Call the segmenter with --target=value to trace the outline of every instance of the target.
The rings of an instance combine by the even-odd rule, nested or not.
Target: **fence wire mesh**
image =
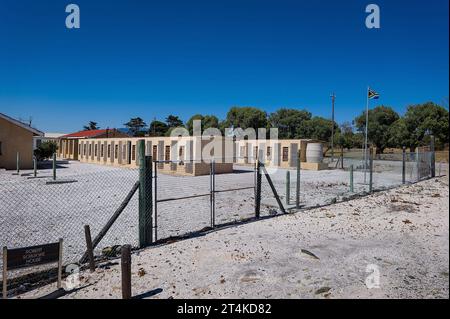
[[[124,169],[111,167],[60,161],[57,166],[57,179],[53,180],[52,170],[48,168],[40,168],[36,178],[32,171],[22,171],[17,175],[9,171],[0,171],[0,244],[8,249],[45,244],[63,239],[63,265],[77,263],[86,249],[84,225],[90,225],[93,238],[98,233],[119,206],[138,178],[138,169]],[[137,214],[138,204],[136,194],[129,203],[111,230],[96,249],[96,254],[101,254],[104,247],[109,247],[126,243],[137,245]],[[54,265],[46,265],[35,268],[15,271],[9,273],[9,278],[22,276],[30,272],[50,270]],[[0,267],[4,267],[1,258]],[[43,167],[49,167],[44,163]]]
[[[40,168],[36,179],[31,171],[21,171],[19,175],[4,171],[0,172],[0,245],[12,248],[37,245],[57,241],[61,237],[64,241],[64,265],[78,262],[86,250],[84,226],[90,225],[92,238],[96,237],[123,204],[124,200],[139,180],[139,169],[59,161],[57,171],[57,180],[53,182],[51,168]],[[142,197],[151,202],[152,214],[153,240],[163,240],[256,217],[257,179],[256,158],[235,158],[232,172],[219,173],[214,163],[203,164],[201,176],[192,176],[197,163],[186,161],[156,161],[152,163],[152,186],[148,194],[135,193],[96,247],[94,252],[96,256],[118,254],[120,245],[128,244],[138,248],[140,244],[139,209]],[[378,155],[373,156],[372,175],[370,171],[370,161],[364,162],[363,150],[350,150],[332,160],[325,158],[328,169],[316,171],[303,169],[299,171],[291,164],[284,168],[260,165],[261,183],[260,217],[277,215],[296,208],[298,199],[299,208],[304,209],[331,204],[376,191],[416,182],[431,177],[431,153],[428,151]],[[21,276],[36,269],[10,273],[10,278]],[[437,175],[448,172],[448,164],[437,168]],[[42,266],[36,270],[50,270],[53,266]]]

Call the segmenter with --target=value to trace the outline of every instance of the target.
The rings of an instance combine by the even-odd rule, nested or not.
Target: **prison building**
[[[23,169],[29,169],[33,167],[33,137],[38,136],[42,136],[45,134],[27,124],[23,123],[4,114],[0,113],[0,168],[9,169],[17,169],[17,159],[19,159],[19,167]]]
[[[80,151],[79,149],[80,141],[86,139],[114,138],[129,137],[129,135],[115,129],[102,129],[100,130],[86,130],[73,133],[61,136],[58,140],[58,145],[57,156],[62,159],[75,160],[79,160],[79,155]]]
[[[196,176],[209,174],[211,169],[210,161],[214,160],[215,173],[229,173],[233,172],[233,159],[227,161],[225,153],[226,147],[233,152],[233,139],[220,137],[129,137],[127,138],[92,138],[79,140],[79,151],[78,158],[80,162],[134,168],[139,167],[138,148],[138,141],[143,140],[145,143],[145,156],[151,156],[155,164],[157,169],[163,172],[178,175]]]
[[[310,139],[284,139],[282,140],[240,140],[235,142],[235,163],[245,165],[250,164],[254,164],[257,158],[268,167],[276,167],[288,169],[289,168],[296,168],[298,158],[300,158],[301,168],[307,170],[318,170],[327,169],[327,164],[320,162],[311,162],[307,160],[307,153],[308,145],[322,143],[321,141]]]

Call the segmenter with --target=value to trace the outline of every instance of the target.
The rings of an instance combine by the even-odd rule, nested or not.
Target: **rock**
[[[325,293],[327,293],[332,289],[329,287],[322,287],[318,289],[315,293],[317,295]]]
[[[314,258],[315,259],[319,260],[320,258],[316,256],[316,255],[309,251],[305,249],[301,249],[301,252],[310,256]]]
[[[138,270],[138,275],[139,277],[143,277],[146,273],[145,269],[141,268]]]

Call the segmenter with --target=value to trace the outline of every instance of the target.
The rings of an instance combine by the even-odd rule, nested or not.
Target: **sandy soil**
[[[449,198],[448,177],[443,177],[379,193],[363,198],[290,215],[286,215],[212,232],[203,236],[143,250],[132,255],[132,278],[133,294],[138,297],[157,298],[449,298]],[[119,260],[114,260],[111,264],[98,269],[95,273],[81,272],[82,288],[63,298],[121,298]],[[37,297],[52,291],[54,284],[19,296],[25,298]],[[367,288],[366,281],[374,276],[373,268],[379,270],[379,288]]]

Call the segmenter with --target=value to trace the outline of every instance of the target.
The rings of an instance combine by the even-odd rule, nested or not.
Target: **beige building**
[[[300,155],[301,168],[308,170],[317,170],[326,169],[327,165],[323,163],[309,163],[306,156],[307,146],[310,143],[321,143],[320,141],[309,139],[285,139],[281,140],[244,140],[236,141],[235,160],[234,162],[240,164],[255,164],[256,157],[268,167],[293,168],[297,167],[297,161]]]
[[[58,140],[58,144],[57,157],[64,159],[79,160],[79,148],[80,140],[86,139],[109,138],[128,137],[129,135],[125,133],[119,131],[115,129],[103,129],[99,130],[89,130],[81,131],[61,136]]]
[[[22,169],[31,169],[33,166],[33,137],[38,136],[43,136],[44,133],[26,124],[0,113],[0,168],[11,169],[17,169],[17,154],[19,154],[19,167]]]
[[[145,140],[145,151],[146,155],[151,156],[154,161],[158,161],[157,165],[157,169],[167,173],[171,173],[179,175],[190,175],[195,176],[209,174],[210,170],[210,161],[214,158],[216,173],[228,173],[233,171],[233,161],[226,162],[225,149],[227,148],[233,153],[233,140],[220,137],[209,138],[193,137],[132,137],[127,138],[101,138],[80,140],[78,159],[82,162],[125,167],[134,168],[139,165],[137,145],[140,140]]]
[[[323,163],[307,163],[306,158],[307,143],[318,142],[313,140],[242,140],[233,142],[233,138],[212,137],[129,137],[127,138],[100,138],[79,140],[78,149],[80,153],[75,156],[82,162],[133,168],[139,165],[137,145],[139,140],[145,140],[145,154],[151,156],[153,160],[159,162],[157,168],[165,172],[180,175],[191,175],[195,176],[209,174],[210,170],[209,162],[214,158],[216,173],[229,173],[233,171],[233,164],[250,165],[255,163],[256,153],[260,159],[267,167],[296,168],[299,153],[302,169],[317,170],[326,168]]]

